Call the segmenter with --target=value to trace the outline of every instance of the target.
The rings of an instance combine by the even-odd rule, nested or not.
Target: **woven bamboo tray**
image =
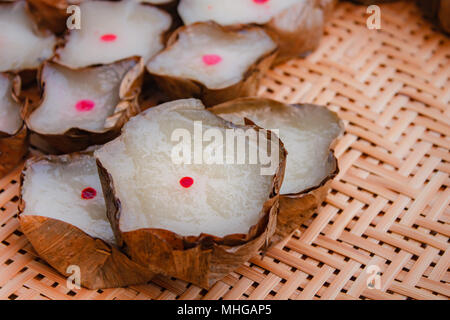
[[[327,105],[346,121],[346,132],[336,148],[341,170],[326,201],[310,221],[283,244],[268,251],[263,259],[258,255],[207,291],[179,280],[159,277],[146,285],[96,291],[68,289],[64,278],[38,258],[19,228],[17,214],[19,168],[0,181],[0,299],[448,299],[450,295],[450,251],[449,246],[450,226],[450,175],[450,41],[424,20],[416,7],[410,3],[399,3],[381,6],[382,30],[367,30],[365,7],[342,3],[336,11],[320,48],[305,60],[292,61],[270,72],[264,80],[260,95],[290,102],[307,102]],[[372,288],[366,284],[377,271],[380,276]]]

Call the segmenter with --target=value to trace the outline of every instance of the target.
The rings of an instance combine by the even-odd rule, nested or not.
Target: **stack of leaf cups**
[[[8,17],[10,26],[18,38],[29,37],[20,46],[20,51],[30,53],[15,58],[16,48],[0,53],[0,100],[0,174],[6,174],[22,160],[28,150],[28,136],[32,137],[33,145],[53,155],[37,155],[27,161],[21,175],[20,225],[38,255],[63,275],[70,275],[74,267],[79,269],[81,285],[92,289],[118,287],[149,282],[157,274],[171,276],[208,288],[258,253],[288,236],[313,214],[325,197],[331,180],[338,172],[337,162],[331,149],[343,126],[336,115],[324,107],[309,105],[290,105],[266,99],[249,97],[256,96],[261,78],[272,65],[314,49],[321,34],[324,18],[334,1],[310,1],[284,0],[269,9],[266,19],[254,21],[249,11],[246,20],[228,22],[217,16],[208,23],[191,9],[203,10],[196,2],[186,13],[186,1],[180,0],[177,17],[174,1],[70,1],[80,6],[84,18],[82,28],[61,33],[62,10],[70,3],[66,1],[29,1],[29,7],[22,1],[0,5],[0,17]],[[140,98],[147,90],[162,91],[165,97],[160,105],[144,110]],[[304,19],[313,17],[313,33],[292,39]],[[250,1],[251,5],[243,11],[260,8],[263,3]],[[296,50],[288,50],[286,42],[295,41]],[[229,135],[233,138],[232,148],[228,147]],[[192,24],[176,28],[182,22]]]

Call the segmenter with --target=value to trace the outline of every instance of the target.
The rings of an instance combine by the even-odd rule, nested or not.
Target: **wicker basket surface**
[[[19,228],[17,214],[19,168],[0,180],[0,299],[338,299],[448,299],[450,295],[450,250],[449,245],[450,223],[450,40],[423,19],[417,8],[410,2],[381,5],[382,30],[369,30],[366,26],[366,7],[343,3],[338,6],[319,49],[306,59],[293,60],[271,71],[264,79],[260,94],[278,100],[322,104],[339,113],[346,123],[346,133],[336,146],[341,172],[333,181],[332,190],[313,218],[282,244],[268,251],[264,257],[258,255],[207,291],[179,280],[159,277],[146,285],[95,291],[85,289],[69,290],[65,279],[39,259]]]

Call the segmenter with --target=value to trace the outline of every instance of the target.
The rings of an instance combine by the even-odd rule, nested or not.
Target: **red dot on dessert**
[[[113,34],[105,34],[100,37],[101,41],[106,42],[112,42],[116,40],[117,39],[117,35]]]
[[[263,4],[269,1],[270,0],[253,0],[253,2],[259,4]]]
[[[94,188],[88,187],[89,188],[85,188],[81,193],[81,198],[85,200],[88,200],[96,198],[97,192]]]
[[[194,182],[193,178],[189,177],[184,177],[179,181],[181,186],[185,188],[188,188],[192,186]]]
[[[76,110],[80,112],[85,112],[90,111],[95,108],[95,103],[91,100],[81,100],[77,102],[75,108],[76,106]]]
[[[214,54],[206,54],[208,55],[203,55],[202,59],[205,64],[210,66],[213,65],[220,63],[222,60],[221,56]]]

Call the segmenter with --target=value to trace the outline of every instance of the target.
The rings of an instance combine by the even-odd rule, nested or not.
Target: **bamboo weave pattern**
[[[19,168],[0,181],[0,299],[337,299],[448,299],[450,295],[450,250],[449,245],[450,223],[450,41],[424,20],[416,7],[411,2],[381,5],[382,21],[381,30],[367,30],[365,7],[341,2],[326,29],[326,35],[317,51],[304,60],[294,60],[273,70],[264,79],[260,95],[284,101],[323,104],[338,112],[346,123],[346,133],[336,146],[341,172],[334,180],[326,201],[310,221],[283,244],[268,251],[265,257],[257,256],[207,291],[179,280],[159,277],[149,284],[127,288],[100,290],[71,290],[66,287],[66,280],[39,259],[18,227],[17,214]],[[373,282],[374,290],[366,283],[377,271],[381,277]]]

